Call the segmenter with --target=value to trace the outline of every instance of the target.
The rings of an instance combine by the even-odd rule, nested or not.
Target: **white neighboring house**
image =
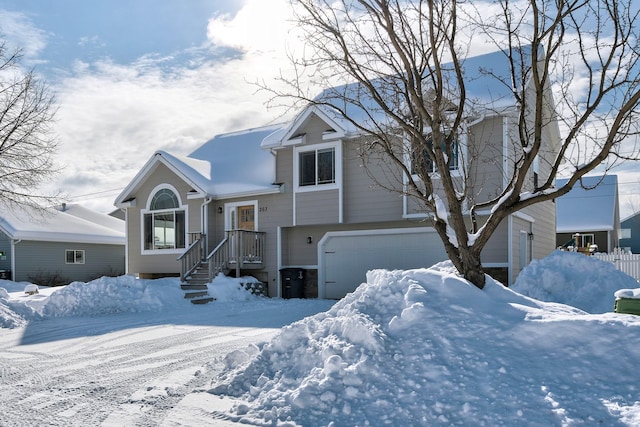
[[[48,209],[44,215],[38,212],[21,209],[3,211],[0,215],[0,278],[18,281],[41,282],[38,284],[51,284],[45,282],[55,278],[58,283],[77,281],[87,281],[105,275],[116,275],[123,274],[125,270],[125,222],[115,217],[88,209],[77,204],[63,204],[54,208]]]

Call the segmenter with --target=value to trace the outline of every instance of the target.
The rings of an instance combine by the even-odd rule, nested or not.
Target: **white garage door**
[[[404,269],[428,267],[438,262],[448,259],[441,241],[434,228],[420,228],[379,230],[367,230],[343,232],[328,232],[319,243],[319,261],[318,294],[319,298],[338,299],[355,290],[359,285],[365,281],[367,271],[375,268],[396,269]]]

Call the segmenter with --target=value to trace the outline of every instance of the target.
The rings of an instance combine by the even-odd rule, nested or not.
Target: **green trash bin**
[[[627,314],[640,315],[640,289],[622,289],[615,292],[615,298],[614,312]]]

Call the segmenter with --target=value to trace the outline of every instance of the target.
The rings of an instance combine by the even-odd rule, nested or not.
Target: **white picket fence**
[[[593,256],[604,261],[612,262],[618,270],[622,271],[637,280],[640,280],[640,254],[635,254],[625,253],[617,249],[612,253],[595,253]]]

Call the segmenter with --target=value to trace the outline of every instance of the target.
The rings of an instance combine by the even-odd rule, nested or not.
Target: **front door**
[[[237,209],[238,224],[237,228],[241,230],[255,230],[255,209],[254,205],[247,205],[245,206],[238,206]]]

